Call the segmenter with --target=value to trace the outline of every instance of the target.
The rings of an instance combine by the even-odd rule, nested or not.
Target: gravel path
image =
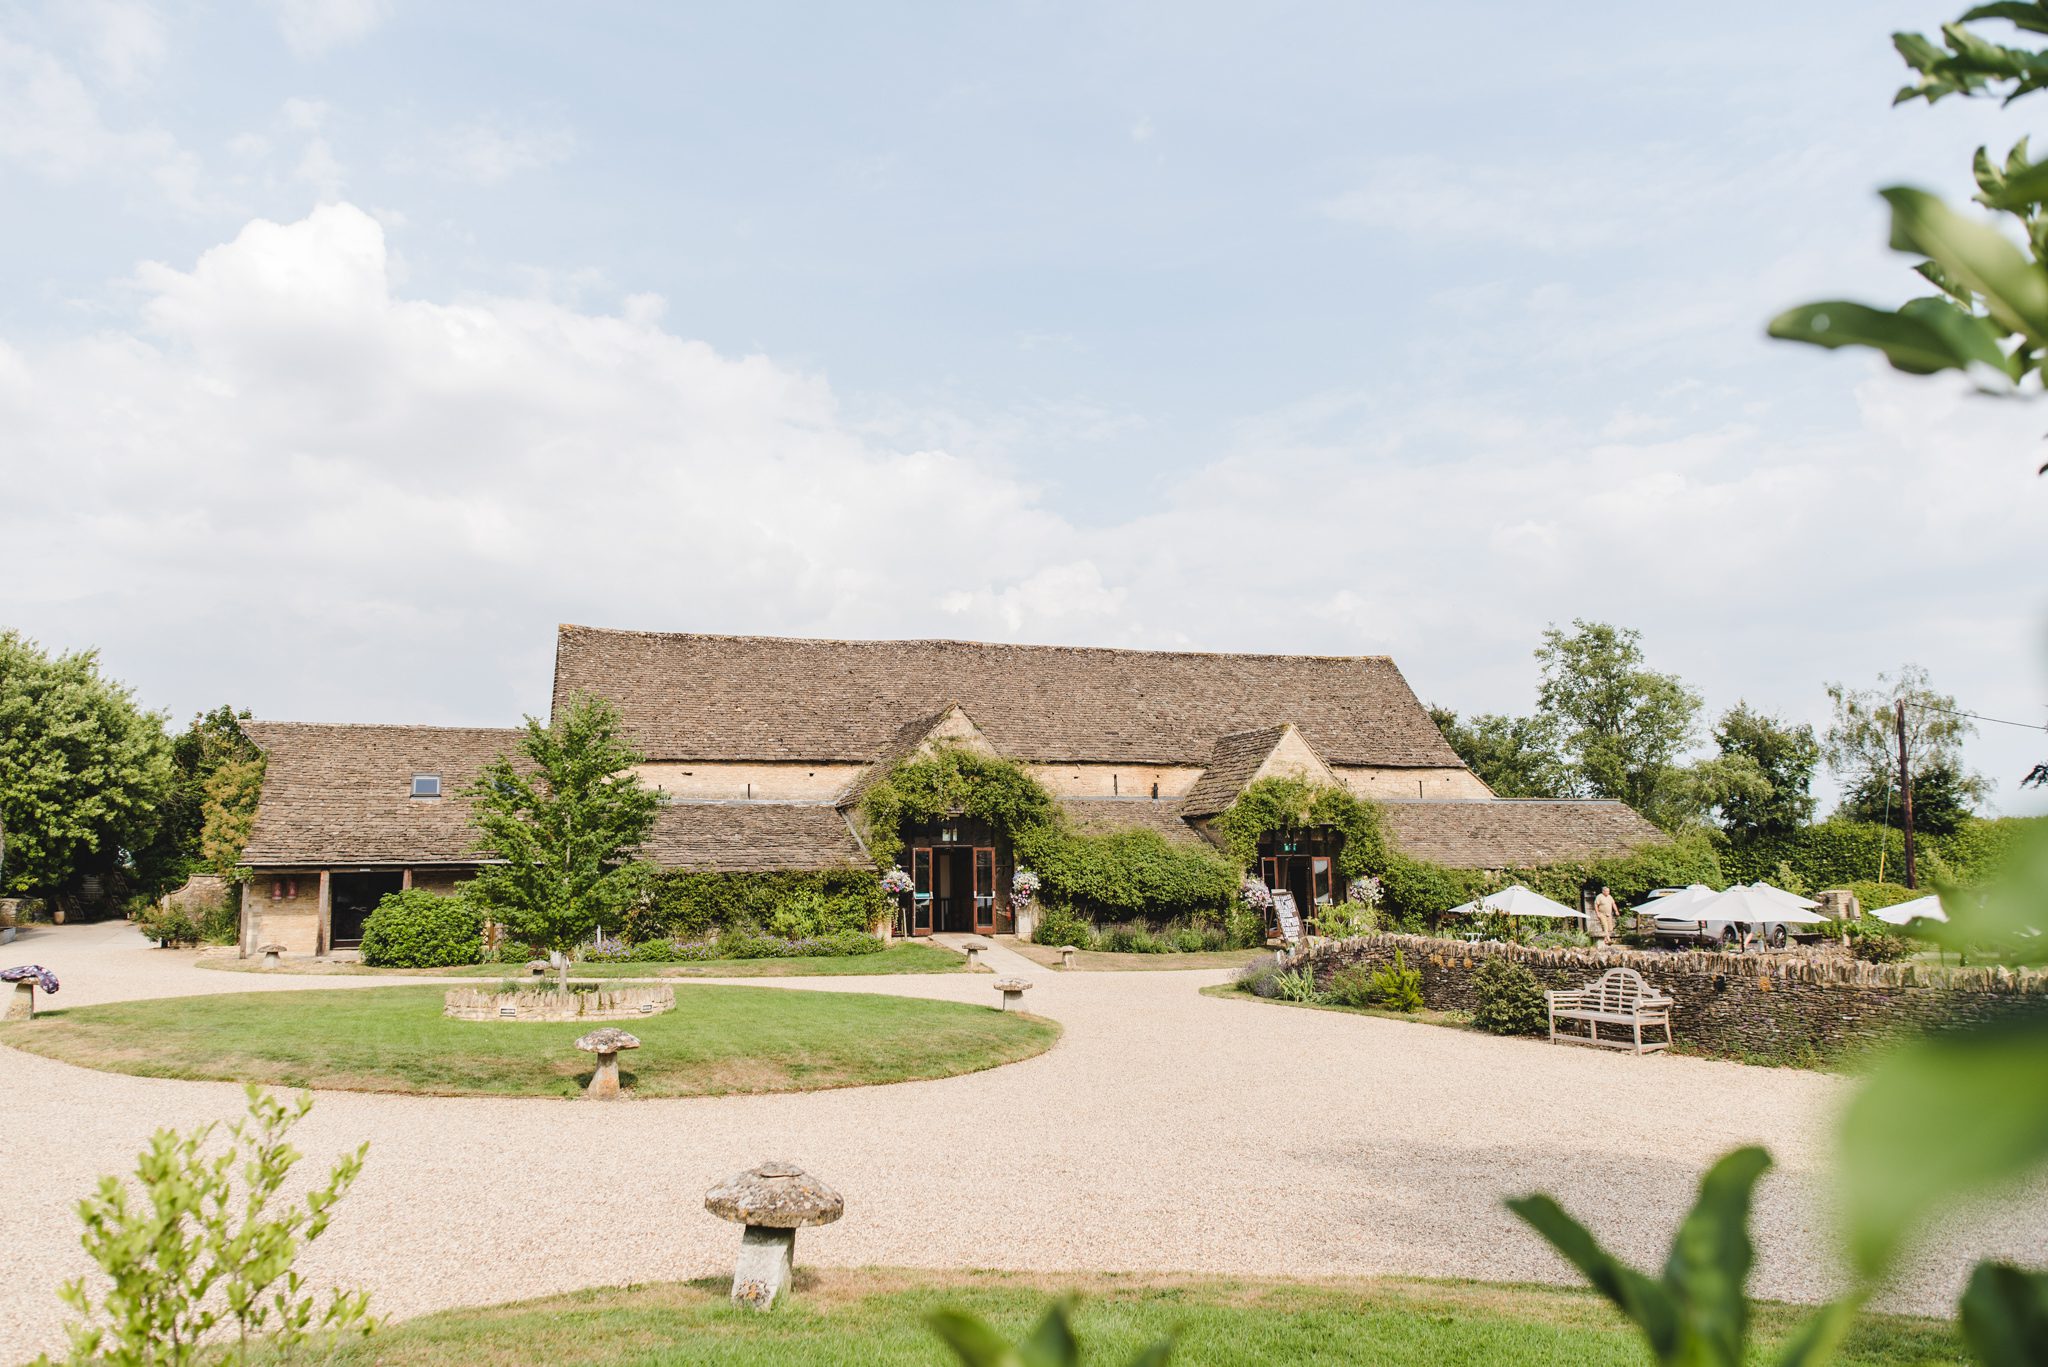
[[[1757,1295],[1818,1300],[1834,1286],[1823,1197],[1833,1111],[1849,1085],[1836,1077],[1668,1056],[1643,1058],[1199,995],[1221,972],[1060,974],[998,949],[993,967],[1035,980],[1026,1004],[1067,1029],[1054,1050],[1023,1063],[955,1079],[811,1094],[591,1104],[326,1094],[296,1135],[313,1168],[365,1138],[373,1141],[365,1176],[306,1265],[317,1281],[368,1286],[379,1312],[398,1317],[579,1287],[729,1273],[739,1231],[703,1212],[702,1193],[721,1176],[772,1156],[796,1160],[846,1194],[847,1218],[801,1236],[799,1259],[820,1264],[1317,1275],[1390,1273],[1511,1280],[1574,1280],[1499,1204],[1504,1195],[1548,1189],[1625,1255],[1655,1265],[1706,1164],[1739,1142],[1766,1142],[1780,1162],[1759,1198]],[[18,1275],[0,1279],[0,1339],[13,1353],[60,1345],[55,1282],[84,1269],[73,1206],[101,1173],[125,1169],[152,1129],[238,1115],[238,1087],[99,1074],[0,1048],[0,1241]],[[257,990],[345,990],[391,980],[372,977],[276,977],[195,970],[189,954],[152,950],[123,926],[40,928],[10,947],[8,962],[45,962],[65,982],[56,1006],[115,999]],[[1895,1308],[1945,1312],[1976,1255],[2048,1259],[2048,1204],[2036,1192],[1937,1239],[1895,1292]],[[994,1003],[987,975],[759,980],[781,989],[875,992]]]

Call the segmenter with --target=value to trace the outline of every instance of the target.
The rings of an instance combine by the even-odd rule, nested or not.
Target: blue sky
[[[0,618],[56,646],[96,645],[149,702],[181,713],[226,698],[282,718],[498,721],[544,707],[553,624],[1394,654],[1424,697],[1466,710],[1527,708],[1542,626],[1587,616],[1641,627],[1653,661],[1692,680],[1717,712],[1738,699],[1819,722],[1824,685],[1917,661],[1973,710],[2042,721],[2039,442],[2048,414],[1761,339],[1772,311],[1814,297],[1904,298],[1873,188],[1901,180],[1961,194],[1969,149],[2027,132],[2034,108],[1887,106],[1902,73],[1886,35],[1951,17],[1927,4],[1644,6],[1119,5],[582,7],[309,1],[193,7],[107,2],[0,9],[0,534],[12,547]],[[2009,810],[2048,736],[1987,726],[1971,750]]]

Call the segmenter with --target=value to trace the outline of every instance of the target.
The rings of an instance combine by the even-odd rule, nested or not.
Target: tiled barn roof
[[[460,794],[493,756],[514,753],[523,733],[520,729],[250,722],[242,728],[266,755],[266,769],[257,819],[242,861],[253,867],[335,864],[429,865],[475,863],[479,858],[469,802]],[[443,797],[417,800],[409,795],[414,774],[438,774]]]
[[[808,870],[863,865],[869,861],[840,810],[828,804],[706,801],[668,803],[659,810],[652,838],[641,854],[665,868],[717,872]]]
[[[1149,651],[934,641],[859,642],[615,631],[565,625],[558,636],[554,696],[558,709],[577,691],[605,697],[621,710],[630,741],[654,760],[875,761],[909,722],[958,702],[998,752],[1018,760],[1202,764],[1219,736],[1289,719],[1330,763],[1407,767],[1454,767],[1460,763],[1391,660],[1381,656],[1333,657]]]
[[[1060,801],[1075,830],[1090,834],[1132,829],[1152,829],[1174,843],[1206,846],[1207,842],[1183,819],[1181,802],[1138,798],[1067,798]]]
[[[1656,827],[1621,802],[1525,799],[1415,800],[1381,801],[1387,832],[1401,853],[1459,869],[1519,869],[1551,862],[1619,854],[1667,838]]]
[[[1237,732],[1218,738],[1208,758],[1204,772],[1183,801],[1182,810],[1189,816],[1209,816],[1223,811],[1235,801],[1285,734],[1286,726],[1282,725]]]

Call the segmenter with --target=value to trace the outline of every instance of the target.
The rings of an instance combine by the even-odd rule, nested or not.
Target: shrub
[[[477,908],[463,894],[443,895],[420,889],[410,889],[385,896],[366,921],[360,950],[363,964],[384,967],[438,967],[472,964],[483,961],[482,918]]]
[[[1190,926],[1184,926],[1171,929],[1168,934],[1172,950],[1178,952],[1187,953],[1200,952],[1210,948],[1210,939],[1206,931]]]
[[[1153,934],[1149,927],[1142,924],[1118,924],[1107,928],[1102,932],[1097,947],[1106,952],[1148,954],[1168,952],[1170,946]]]
[[[1371,974],[1367,989],[1368,1004],[1382,1008],[1406,1013],[1418,1010],[1424,1005],[1421,972],[1406,965],[1403,953],[1397,948],[1393,964],[1378,969]]]
[[[1306,967],[1277,971],[1272,980],[1276,996],[1282,1000],[1307,1004],[1325,1004],[1329,999],[1316,983],[1312,968]]]
[[[1542,931],[1529,936],[1525,942],[1532,948],[1586,948],[1593,944],[1592,936],[1582,931],[1559,928]]]
[[[1093,926],[1064,904],[1048,904],[1043,907],[1039,918],[1033,929],[1032,941],[1038,945],[1061,946],[1070,945],[1079,949],[1093,949],[1097,944],[1097,935]]]
[[[1276,999],[1279,995],[1277,980],[1280,971],[1277,964],[1271,959],[1260,959],[1244,966],[1234,977],[1233,984],[1237,989],[1265,999]]]
[[[785,938],[796,939],[850,931],[860,933],[868,932],[878,920],[875,908],[858,897],[837,896],[813,889],[802,889],[793,893],[774,910],[766,924],[771,933]]]
[[[657,938],[632,945],[627,957],[631,962],[663,963],[676,961],[677,942],[666,938]]]
[[[1547,1010],[1542,988],[1533,973],[1525,965],[1494,956],[1482,962],[1471,976],[1476,1002],[1473,1019],[1480,1028],[1495,1034],[1541,1034],[1547,1031]]]
[[[1347,901],[1317,908],[1314,914],[1316,929],[1321,935],[1338,939],[1356,938],[1374,933],[1379,927],[1379,913],[1375,905],[1363,902]]]
[[[1927,895],[1926,889],[1910,889],[1901,884],[1886,882],[1860,881],[1847,884],[1847,888],[1856,896],[1859,906],[1866,912],[1895,905]]]
[[[167,947],[192,946],[201,942],[202,928],[199,921],[181,907],[175,906],[155,906],[137,918],[137,925],[146,937],[157,940]]]
[[[1341,1005],[1358,1008],[1376,1005],[1372,997],[1373,971],[1362,963],[1348,966],[1335,972],[1331,977],[1328,990],[1331,1000]]]
[[[1859,960],[1882,963],[1893,962],[1909,957],[1917,948],[1916,942],[1898,928],[1881,921],[1866,918],[1843,923],[1848,936],[1852,955]]]
[[[1257,909],[1235,902],[1225,914],[1223,929],[1225,941],[1224,948],[1253,948],[1263,945],[1268,937],[1265,916]]]
[[[1029,862],[1045,891],[1069,906],[1106,914],[1164,919],[1178,915],[1219,915],[1228,907],[1237,890],[1238,870],[1218,852],[1205,846],[1171,842],[1158,832],[1140,829],[1087,834],[1048,825],[1027,833],[1017,844],[1018,858]]]
[[[85,1250],[103,1275],[90,1285],[83,1276],[63,1284],[58,1295],[80,1318],[68,1327],[72,1364],[294,1361],[303,1347],[330,1349],[373,1328],[366,1293],[334,1290],[322,1305],[294,1265],[300,1252],[328,1230],[334,1209],[360,1174],[368,1144],[339,1157],[324,1181],[307,1190],[303,1203],[282,1204],[281,1194],[301,1157],[286,1135],[314,1104],[308,1092],[289,1105],[247,1086],[248,1116],[226,1127],[224,1145],[210,1123],[186,1133],[158,1129],[138,1157],[134,1183],[103,1176],[95,1193],[78,1204]]]
[[[237,943],[240,935],[240,911],[236,896],[232,892],[207,908],[198,917],[198,927],[201,941],[208,944],[225,945]]]

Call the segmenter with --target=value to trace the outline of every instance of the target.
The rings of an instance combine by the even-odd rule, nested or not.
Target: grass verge
[[[969,1309],[1015,1339],[1061,1294],[1080,1293],[1075,1323],[1088,1363],[1121,1364],[1163,1334],[1178,1334],[1175,1363],[1370,1363],[1377,1367],[1513,1364],[1517,1367],[1637,1367],[1649,1359],[1634,1329],[1591,1292],[1542,1286],[1385,1279],[1310,1282],[1092,1274],[939,1273],[864,1269],[799,1271],[794,1299],[767,1316],[730,1309],[723,1280],[603,1289],[496,1307],[441,1313],[395,1326],[340,1356],[339,1362],[390,1367],[458,1362],[474,1367],[562,1364],[576,1367],[681,1367],[686,1364],[943,1364],[955,1362],[923,1324],[941,1306]],[[1874,1315],[1861,1322],[1836,1360],[1838,1367],[1877,1367],[1959,1361],[1962,1349],[1950,1327],[1938,1321]],[[1756,1311],[1764,1362],[1811,1311],[1768,1302]]]
[[[1074,971],[1163,971],[1224,968],[1236,969],[1258,958],[1270,956],[1271,951],[1256,949],[1157,953],[1116,953],[1077,949]],[[1059,969],[1061,957],[1058,947],[1006,939],[1004,944],[1040,965]]]
[[[736,978],[794,976],[855,976],[960,972],[966,970],[965,956],[935,945],[898,942],[877,953],[864,955],[726,959],[688,963],[580,963],[573,966],[572,977],[589,979]],[[223,956],[200,957],[198,967],[221,971],[346,976],[467,977],[501,978],[520,975],[522,965],[498,963],[427,969],[378,968],[347,961],[288,960],[282,969],[264,970],[258,959]]]
[[[593,1058],[572,1046],[594,1024],[453,1020],[442,1015],[443,988],[410,986],[327,991],[272,992],[150,1000],[47,1011],[34,1021],[0,1025],[0,1043],[85,1067],[145,1076],[242,1081],[293,1087],[466,1096],[565,1097],[577,1095],[591,1075]],[[1043,1018],[968,1005],[891,996],[695,985],[679,990],[674,1011],[620,1022],[643,1046],[621,1057],[622,1083],[637,1097],[668,1097],[813,1090],[945,1077],[1018,1061],[1049,1049],[1060,1029]]]

